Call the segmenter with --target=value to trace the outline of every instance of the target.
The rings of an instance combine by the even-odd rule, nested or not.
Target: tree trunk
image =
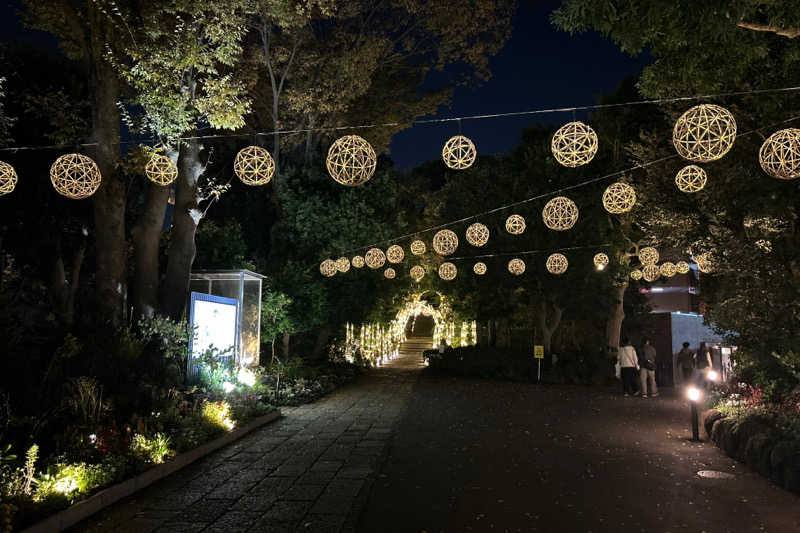
[[[618,349],[621,333],[621,327],[625,316],[624,311],[624,295],[628,285],[627,281],[615,286],[614,302],[612,306],[611,313],[608,319],[606,327],[607,347],[615,350]]]
[[[73,257],[68,280],[65,265],[61,253],[60,246],[56,245],[56,258],[53,263],[49,291],[54,313],[62,324],[68,327],[72,326],[74,322],[74,305],[80,279],[80,274],[85,254],[86,246],[85,238]]]
[[[169,197],[170,188],[151,183],[148,185],[147,200],[144,210],[131,232],[134,248],[134,276],[133,299],[134,314],[139,317],[153,317],[158,303],[159,271],[159,243]]]
[[[282,352],[285,361],[290,357],[290,344],[291,334],[285,331],[282,335]]]
[[[319,329],[315,343],[312,353],[312,360],[316,361],[322,358],[324,349],[327,345],[330,333],[330,328],[326,324]]]
[[[126,264],[127,246],[125,232],[125,183],[117,176],[116,168],[119,157],[120,119],[117,105],[119,98],[119,85],[117,75],[105,58],[107,52],[104,15],[94,8],[93,3],[89,1],[90,49],[90,96],[92,125],[91,142],[96,143],[92,151],[102,177],[101,185],[92,198],[93,203],[96,243],[96,309],[99,317],[116,325],[121,322],[124,312],[126,284]]]
[[[202,147],[197,140],[187,142],[181,151],[178,163],[178,174],[176,198],[168,257],[167,271],[162,294],[162,311],[173,320],[180,320],[184,314],[189,286],[189,278],[195,254],[195,234],[202,214],[198,207],[199,199],[198,181],[204,170],[200,157]]]
[[[553,311],[551,319],[548,321],[547,303],[543,298],[540,302],[540,312],[538,317],[539,327],[542,332],[542,344],[546,354],[551,354],[551,345],[553,334],[557,329],[561,321],[563,313],[563,309],[553,303]]]

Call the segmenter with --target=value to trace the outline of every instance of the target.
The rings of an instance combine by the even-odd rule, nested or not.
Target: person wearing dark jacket
[[[650,396],[655,397],[659,395],[655,379],[655,374],[657,354],[655,349],[652,345],[650,339],[645,339],[642,353],[639,357],[640,372],[641,392],[642,398],[647,398],[647,393],[648,389],[647,385],[649,380],[650,388]]]

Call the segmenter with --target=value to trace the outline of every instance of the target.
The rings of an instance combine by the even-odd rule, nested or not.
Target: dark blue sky
[[[597,96],[614,90],[622,79],[629,75],[638,76],[643,66],[651,62],[647,53],[634,58],[619,51],[618,47],[597,33],[573,35],[557,30],[549,21],[549,14],[562,3],[557,0],[538,1],[519,0],[511,38],[490,63],[493,78],[479,87],[457,87],[450,107],[440,108],[437,118],[506,112],[595,103]],[[570,120],[573,115],[561,113],[519,118],[502,118],[462,121],[462,133],[474,140],[479,155],[505,152],[516,145],[522,130],[538,121],[556,124]],[[431,125],[419,125],[395,134],[391,144],[391,156],[401,168],[411,167],[421,162],[440,157],[441,147],[449,137],[458,133],[457,122]]]

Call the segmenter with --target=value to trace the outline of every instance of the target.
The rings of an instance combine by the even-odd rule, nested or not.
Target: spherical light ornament
[[[320,265],[320,272],[324,277],[330,277],[334,276],[337,272],[337,267],[336,262],[330,259],[325,259]]]
[[[449,262],[445,262],[440,265],[438,271],[440,278],[444,280],[449,281],[455,279],[457,272],[457,268],[454,264]]]
[[[58,193],[72,199],[83,199],[92,195],[99,188],[101,181],[101,175],[97,164],[90,158],[81,154],[73,153],[60,156],[52,165],[50,169],[51,182]]]
[[[523,260],[515,258],[510,260],[507,267],[508,267],[509,272],[515,275],[521,275],[525,272],[526,266]]]
[[[369,180],[374,173],[376,166],[376,154],[371,145],[362,137],[355,135],[347,135],[336,140],[330,147],[326,161],[326,165],[329,173],[334,180],[343,185],[350,186],[358,186]]]
[[[360,256],[354,256],[351,261],[352,266],[355,268],[359,268],[359,269],[364,267],[365,263],[364,257]]]
[[[689,272],[690,268],[688,262],[684,261],[680,261],[675,264],[676,270],[677,273],[681,274],[685,274]]]
[[[264,185],[268,183],[274,175],[275,165],[273,158],[267,150],[258,146],[248,146],[239,151],[234,160],[234,173],[244,184],[253,186]]]
[[[481,262],[476,262],[473,267],[473,270],[475,274],[480,275],[484,275],[487,271],[487,267],[485,263]]]
[[[692,107],[687,111],[676,121],[673,131],[673,143],[679,155],[685,159],[697,162],[708,162],[717,160],[724,156],[732,147],[736,136],[737,127],[733,115],[725,108],[711,104],[702,104]]]
[[[560,196],[552,199],[546,204],[542,212],[542,217],[545,224],[548,228],[558,231],[564,231],[572,228],[578,219],[579,215],[577,205],[570,199],[566,197]]]
[[[660,256],[657,250],[653,247],[644,247],[639,250],[638,257],[640,262],[644,265],[654,264],[658,262]]]
[[[149,180],[161,186],[166,186],[170,184],[177,178],[178,172],[177,167],[172,159],[166,155],[154,153],[145,166],[145,173]]]
[[[514,235],[520,235],[525,231],[526,225],[525,219],[521,215],[515,214],[511,214],[507,219],[505,225],[507,232]]]
[[[694,259],[697,265],[699,271],[703,273],[709,273],[713,272],[713,266],[712,257],[709,252],[706,252],[694,257]]]
[[[659,278],[661,274],[660,269],[657,265],[653,264],[647,264],[641,269],[643,277],[646,281],[650,282],[654,281]]]
[[[788,180],[800,177],[800,129],[794,128],[788,128],[776,132],[766,139],[759,150],[759,159],[762,169],[769,175],[776,178]]]
[[[391,263],[398,263],[402,261],[404,257],[404,252],[402,247],[398,245],[393,245],[388,248],[386,252],[386,256],[387,260]]]
[[[384,264],[386,259],[385,255],[383,251],[377,248],[370,248],[366,253],[364,257],[365,263],[368,267],[372,269],[376,269],[381,268]]]
[[[674,276],[677,272],[676,265],[668,261],[661,264],[659,268],[660,268],[660,274],[665,277],[669,278]]]
[[[563,254],[559,253],[554,253],[549,256],[546,262],[546,268],[550,273],[559,275],[565,273],[568,267],[568,260]]]
[[[0,196],[10,193],[14,190],[18,179],[16,172],[12,166],[4,162],[0,161]]]
[[[434,251],[441,255],[450,255],[458,248],[458,237],[453,231],[445,229],[446,230],[441,230],[434,235],[432,244]]]
[[[754,243],[757,248],[766,253],[772,252],[772,244],[770,240],[762,239],[757,239]]]
[[[471,166],[474,162],[476,158],[476,149],[472,141],[466,137],[461,135],[457,135],[450,138],[444,145],[442,151],[442,158],[444,162],[449,168],[459,170],[465,169]]]
[[[425,276],[425,272],[424,268],[418,265],[414,265],[410,270],[410,275],[417,283]]]
[[[384,273],[384,277],[387,279],[393,279],[396,277],[396,273],[394,269],[390,267],[385,269]]]
[[[616,214],[621,214],[629,212],[636,203],[636,194],[634,188],[626,183],[617,182],[608,186],[605,190],[602,196],[602,202],[604,207],[609,213]]]
[[[675,183],[679,190],[686,193],[692,193],[700,191],[705,187],[707,180],[707,175],[704,169],[695,165],[688,165],[680,170],[675,177]]]
[[[594,266],[599,270],[603,270],[609,263],[609,257],[604,253],[596,253],[593,259]]]
[[[591,127],[579,121],[566,123],[556,131],[551,142],[551,149],[554,156],[561,165],[572,168],[587,164],[592,160],[598,150],[598,137]]]
[[[476,222],[469,226],[466,231],[466,240],[472,245],[478,247],[485,245],[488,241],[490,233],[488,227],[481,223]]]
[[[636,269],[632,271],[631,270],[630,277],[634,280],[640,280],[643,276],[642,270]]]
[[[411,242],[410,248],[411,253],[415,255],[423,255],[426,251],[426,246],[424,241],[418,239]]]
[[[346,257],[341,257],[336,260],[336,267],[338,271],[344,273],[349,271],[351,265],[350,260]]]

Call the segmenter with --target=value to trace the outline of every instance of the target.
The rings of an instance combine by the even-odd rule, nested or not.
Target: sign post
[[[534,345],[534,356],[537,360],[537,381],[540,381],[541,375],[541,362],[544,357],[544,349],[543,345]]]

